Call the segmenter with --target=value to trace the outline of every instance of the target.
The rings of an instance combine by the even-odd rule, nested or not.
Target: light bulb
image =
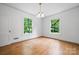
[[[43,12],[40,12],[36,15],[38,18],[45,17],[45,14]]]

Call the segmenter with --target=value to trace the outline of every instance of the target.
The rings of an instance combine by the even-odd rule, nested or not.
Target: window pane
[[[24,33],[31,33],[32,31],[32,20],[28,18],[24,18]]]
[[[54,19],[52,20],[51,21],[51,32],[59,32],[59,19]]]

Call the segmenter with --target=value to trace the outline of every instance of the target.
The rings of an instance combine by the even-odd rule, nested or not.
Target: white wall
[[[20,41],[29,39],[30,38],[34,38],[40,36],[41,36],[41,26],[40,23],[41,25],[41,20],[32,15],[28,13],[25,13],[13,8],[7,6],[2,4],[0,4],[0,46],[8,45],[9,44]],[[31,34],[26,34],[25,36],[24,31],[24,17],[28,17],[31,18],[33,23],[32,22],[33,30]],[[13,39],[16,37],[20,38],[16,40]],[[9,30],[11,30],[11,33],[9,33]]]
[[[55,38],[67,41],[74,42],[79,44],[79,7],[78,7],[74,9],[73,9],[63,12],[53,15],[47,17],[43,19],[43,35],[48,37]],[[50,24],[51,26],[50,21],[51,19],[55,17],[59,17],[60,19],[60,33],[57,34],[53,33],[50,32]]]

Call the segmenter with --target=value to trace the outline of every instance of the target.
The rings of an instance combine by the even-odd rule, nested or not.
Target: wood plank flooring
[[[66,42],[53,39],[49,38],[41,37],[39,38],[33,39],[20,42],[9,45],[8,46],[0,47],[0,55],[79,55],[79,45],[71,43]]]

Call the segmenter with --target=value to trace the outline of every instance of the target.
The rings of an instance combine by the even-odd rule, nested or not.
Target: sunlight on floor
[[[26,42],[29,43],[25,45],[25,43],[23,44],[22,49],[22,53],[25,54],[39,54],[37,55],[42,54],[56,54],[54,55],[58,54],[62,54],[62,50],[61,50],[59,41],[55,42],[57,43],[51,43],[53,42],[49,39],[48,41],[45,37],[45,39],[43,38],[39,40],[36,39],[32,41],[31,39],[30,42]],[[41,40],[46,40],[44,41]]]

